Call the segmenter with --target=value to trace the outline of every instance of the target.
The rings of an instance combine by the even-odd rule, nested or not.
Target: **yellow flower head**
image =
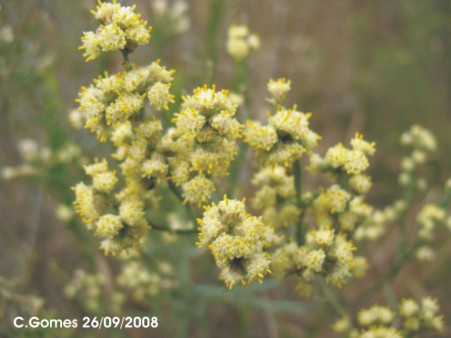
[[[244,202],[236,200],[229,200],[226,198],[218,204],[213,204],[206,208],[202,219],[198,220],[200,227],[198,246],[210,249],[215,259],[217,264],[222,270],[220,276],[230,289],[237,284],[241,284],[245,285],[256,280],[261,281],[264,276],[270,272],[269,265],[270,265],[269,254],[264,250],[278,241],[272,229],[262,224],[261,219],[246,213]]]
[[[93,15],[103,22],[95,32],[85,32],[82,38],[83,45],[79,48],[85,51],[84,56],[87,62],[96,59],[102,52],[115,51],[125,51],[130,52],[139,45],[146,44],[150,39],[150,35],[151,27],[147,27],[147,22],[139,19],[141,15],[134,13],[136,6],[129,7],[117,4],[115,0],[111,3],[102,3],[100,0],[96,11],[92,11]]]

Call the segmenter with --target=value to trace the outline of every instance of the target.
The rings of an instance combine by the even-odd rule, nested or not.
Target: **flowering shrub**
[[[146,305],[157,293],[170,292],[181,288],[171,265],[161,259],[150,269],[146,262],[153,257],[153,236],[162,232],[165,246],[178,245],[179,237],[197,235],[197,247],[211,252],[219,271],[215,272],[228,288],[263,283],[274,275],[280,283],[291,280],[296,284],[292,292],[308,298],[322,293],[340,317],[331,327],[343,337],[410,337],[428,331],[443,332],[445,324],[436,299],[426,296],[419,301],[405,297],[386,306],[374,305],[368,308],[345,308],[346,302],[336,296],[341,287],[364,275],[371,267],[361,248],[385,235],[387,226],[396,225],[399,229],[397,252],[391,269],[384,278],[368,289],[365,297],[377,291],[395,277],[409,259],[414,257],[421,262],[433,260],[436,254],[431,244],[438,226],[451,227],[451,219],[447,210],[451,193],[451,181],[447,181],[441,201],[423,204],[417,216],[418,230],[414,237],[407,233],[407,214],[413,207],[414,194],[428,188],[420,170],[436,147],[436,140],[428,130],[416,125],[401,136],[401,143],[412,151],[402,160],[399,181],[404,193],[401,198],[380,209],[368,202],[366,196],[373,184],[367,170],[376,151],[376,142],[367,141],[359,131],[348,141],[331,146],[324,153],[315,150],[322,137],[309,126],[315,116],[287,103],[287,95],[295,84],[286,78],[269,79],[267,101],[271,108],[266,122],[241,118],[240,110],[245,103],[240,93],[198,83],[192,93],[177,97],[172,92],[175,70],[168,70],[160,59],[140,67],[129,60],[136,47],[149,43],[152,29],[135,11],[135,6],[130,7],[114,2],[99,3],[93,14],[101,22],[95,30],[83,34],[81,48],[86,62],[93,61],[106,52],[120,52],[123,70],[113,74],[104,73],[81,90],[77,100],[78,108],[70,113],[69,120],[74,129],[85,128],[109,147],[108,158],[90,158],[76,145],[70,144],[59,154],[51,154],[31,141],[23,141],[19,147],[24,160],[22,166],[2,168],[4,178],[29,176],[61,163],[84,168],[87,178],[73,186],[75,212],[97,239],[104,254],[116,256],[120,270],[115,279],[109,282],[103,274],[76,270],[66,289],[68,298],[85,293],[85,310],[91,313],[102,313],[102,302],[113,314],[130,300]],[[230,26],[225,47],[237,66],[260,46],[260,38],[243,25]],[[254,171],[250,179],[256,192],[241,191],[239,185],[240,165],[246,154],[250,154]],[[72,208],[62,205],[58,209],[59,217],[67,221],[73,218]],[[102,300],[102,290],[107,287],[117,289],[107,301]],[[307,176],[319,184],[307,184]]]

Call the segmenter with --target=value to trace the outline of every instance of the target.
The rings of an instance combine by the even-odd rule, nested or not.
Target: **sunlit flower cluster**
[[[92,84],[88,87],[82,87],[81,91],[77,100],[79,104],[80,119],[85,120],[85,127],[96,133],[99,141],[105,141],[111,136],[111,132],[117,128],[124,122],[132,120],[138,120],[143,117],[147,101],[155,110],[167,109],[170,102],[172,104],[174,96],[169,93],[170,84],[172,80],[173,71],[169,71],[157,61],[146,67],[132,70],[128,72],[120,72],[110,76],[107,74],[103,77],[94,80]]]
[[[177,154],[171,160],[170,164],[171,170],[171,177],[176,185],[181,185],[183,190],[183,197],[187,203],[196,204],[202,204],[208,201],[215,190],[215,185],[211,179],[215,177],[227,176],[230,164],[236,155],[236,147],[235,139],[240,137],[242,127],[235,117],[236,105],[232,103],[227,90],[217,91],[215,87],[209,88],[205,86],[200,88],[196,88],[191,96],[184,96],[181,112],[176,114],[173,120],[176,129],[165,137],[163,141],[167,150]]]
[[[114,171],[109,171],[106,159],[84,167],[88,175],[92,177],[92,185],[87,185],[84,183],[78,183],[74,188],[76,199],[74,203],[77,212],[90,229],[94,231],[95,235],[101,239],[101,247],[106,254],[115,254],[124,250],[128,250],[132,248],[140,248],[144,243],[147,237],[147,230],[148,226],[144,212],[144,203],[142,197],[134,191],[129,185],[114,195],[113,190],[118,180]]]
[[[84,56],[87,62],[93,60],[100,56],[102,52],[117,51],[124,51],[128,53],[132,51],[139,45],[146,44],[150,39],[150,35],[151,27],[147,27],[147,22],[140,19],[140,14],[134,13],[136,6],[129,7],[116,3],[116,0],[113,0],[113,3],[102,3],[100,0],[96,11],[92,11],[93,15],[103,23],[94,31],[84,32],[82,39],[83,45],[79,48],[85,51]]]
[[[375,152],[375,143],[365,141],[362,134],[356,133],[354,138],[351,141],[351,149],[347,148],[340,143],[328,149],[324,158],[318,155],[312,156],[310,168],[313,172],[328,173],[332,178],[337,178],[344,174],[351,175],[349,176],[361,175],[369,166],[368,156],[373,156]],[[362,176],[351,184],[358,190],[362,190],[362,192],[369,188],[371,184],[368,177]]]
[[[356,196],[344,189],[338,185],[335,184],[326,189],[321,188],[317,191],[311,205],[313,212],[318,223],[331,226],[333,225],[349,235],[356,240],[362,240],[366,239],[373,240],[379,238],[385,232],[385,224],[394,218],[396,214],[389,208],[382,210],[378,210],[364,201],[364,196]]]
[[[272,96],[272,101],[278,103],[273,105],[276,110],[275,114],[269,116],[269,120],[267,125],[263,125],[259,122],[252,121],[248,121],[244,140],[256,153],[261,162],[265,165],[272,165],[291,166],[294,161],[300,159],[305,152],[310,153],[317,144],[320,137],[309,128],[309,123],[310,113],[306,114],[298,111],[296,105],[292,109],[288,109],[283,106],[281,100],[281,95],[284,96],[289,89],[285,80],[280,79],[275,82],[284,85],[283,94],[278,90],[273,88],[272,82],[269,83],[268,87]]]
[[[256,192],[252,200],[252,205],[256,210],[261,210],[264,223],[272,226],[276,228],[290,224],[295,222],[299,219],[301,211],[293,202],[295,196],[294,181],[293,175],[289,175],[285,167],[278,166],[274,167],[264,167],[253,176],[252,183],[259,188]]]
[[[362,134],[356,133],[350,142],[351,147],[347,148],[340,143],[328,149],[324,157],[315,153],[310,156],[310,164],[309,169],[312,174],[324,173],[331,184],[328,188],[322,187],[312,194],[311,201],[311,206],[318,223],[330,226],[334,225],[356,240],[373,239],[379,238],[385,231],[385,224],[395,218],[400,213],[393,207],[388,207],[382,210],[378,210],[365,202],[365,195],[370,189],[372,185],[371,177],[364,173],[369,165],[369,157],[375,154],[375,143],[364,140]]]
[[[366,259],[354,255],[355,248],[351,241],[347,240],[345,236],[341,234],[335,234],[334,230],[328,227],[321,227],[318,229],[310,231],[307,235],[306,244],[300,247],[294,242],[286,244],[275,251],[272,256],[272,261],[271,268],[280,279],[292,275],[300,277],[298,281],[298,288],[301,294],[309,295],[316,278],[325,278],[326,283],[339,287],[343,285],[352,277],[359,277],[363,275],[367,267]]]
[[[291,81],[284,78],[280,78],[276,80],[270,79],[267,85],[267,89],[268,91],[271,95],[271,99],[268,99],[269,102],[273,104],[282,106],[285,104],[286,96],[291,89]]]
[[[105,253],[115,254],[124,250],[142,247],[147,237],[148,224],[145,213],[150,208],[155,207],[158,203],[154,189],[157,183],[168,178],[169,172],[169,158],[173,151],[167,147],[163,133],[163,125],[153,112],[169,109],[169,104],[174,103],[174,97],[170,92],[174,71],[165,69],[158,60],[145,67],[137,68],[126,59],[125,70],[112,75],[107,74],[94,80],[88,88],[83,86],[78,98],[79,108],[77,112],[71,112],[70,119],[76,128],[82,124],[96,134],[100,141],[110,141],[114,147],[113,158],[118,161],[118,172],[88,173],[93,178],[92,187],[81,183],[76,186],[76,207],[83,219],[101,240],[101,246]],[[125,58],[137,45],[147,43],[150,37],[146,22],[139,19],[139,15],[134,13],[135,7],[127,7],[114,3],[100,3],[93,15],[104,22],[97,33],[85,33],[84,41],[89,60],[94,59],[104,48],[103,44],[107,44],[114,40],[118,43],[109,45],[108,50],[121,50]],[[86,45],[93,35],[101,41],[98,45]],[[110,41],[103,35],[106,29],[111,30]]]
[[[365,258],[354,255],[354,240],[375,239],[384,234],[385,224],[397,214],[389,209],[380,211],[365,202],[364,196],[371,187],[371,178],[364,173],[369,165],[368,157],[374,155],[376,144],[365,141],[362,135],[357,133],[351,141],[351,149],[347,149],[341,143],[328,149],[324,158],[311,152],[321,137],[309,129],[309,115],[285,108],[285,100],[292,83],[287,79],[269,80],[268,87],[271,97],[267,101],[273,105],[276,113],[270,116],[268,125],[264,126],[258,122],[249,121],[245,133],[245,140],[256,153],[263,166],[255,175],[252,181],[258,188],[252,201],[255,209],[261,210],[264,222],[277,228],[283,225],[292,225],[311,230],[298,234],[297,242],[289,240],[272,254],[271,268],[279,278],[298,275],[298,289],[302,294],[309,295],[317,278],[324,278],[326,283],[339,287],[353,277],[362,276],[367,268],[367,262]],[[300,169],[293,164],[305,153],[310,155],[312,174],[325,173],[331,185],[327,187],[321,187],[297,196],[301,181],[295,181]]]
[[[267,249],[279,241],[272,228],[267,226],[262,223],[261,218],[250,215],[246,213],[244,202],[236,200],[229,200],[226,196],[222,202],[206,207],[203,218],[198,220],[200,225],[198,246],[202,248],[210,249],[215,259],[218,266],[221,270],[220,277],[230,289],[235,285],[240,284],[246,285],[254,281],[262,281],[265,275],[270,274],[270,256]]]

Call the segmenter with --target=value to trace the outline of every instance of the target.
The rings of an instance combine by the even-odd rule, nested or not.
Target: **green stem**
[[[408,244],[408,235],[407,222],[406,220],[408,212],[412,205],[415,189],[415,175],[413,172],[409,183],[406,187],[403,194],[403,200],[406,204],[405,208],[399,217],[399,240],[397,249],[396,254],[396,261],[402,261],[402,257],[407,248]]]
[[[302,189],[301,185],[302,183],[302,170],[300,160],[296,160],[293,165],[294,182],[294,186],[296,194],[296,206],[302,211],[301,191]],[[296,240],[299,246],[304,243],[305,235],[306,228],[304,222],[304,214],[303,212],[296,226]]]
[[[244,142],[240,142],[238,152],[238,154],[232,163],[230,168],[230,172],[228,185],[229,187],[227,190],[227,196],[231,197],[235,196],[236,191],[239,187],[239,174],[241,171],[241,164],[242,164],[246,154],[247,146]]]
[[[150,225],[152,229],[153,230],[173,233],[181,235],[190,234],[195,234],[197,233],[197,229],[194,228],[190,229],[172,229],[158,224],[152,221],[148,220],[147,221]]]
[[[335,295],[322,277],[321,276],[318,280],[321,288],[323,292],[325,298],[338,314],[343,317],[347,317],[348,316],[346,311]]]
[[[171,191],[182,203],[184,202],[182,194],[180,192],[174,183],[170,180],[168,180],[168,185]]]
[[[443,196],[440,201],[439,200],[438,206],[442,208],[442,209],[446,209],[447,208],[449,203],[450,203],[451,197],[451,191],[447,189],[446,189]]]
[[[192,210],[184,201],[184,199],[182,195],[176,186],[171,180],[167,180],[168,184],[169,187],[171,191],[180,201],[183,205],[185,208],[189,217],[193,223],[195,225],[197,222],[196,218]]]
[[[209,64],[209,77],[208,81],[213,81],[215,77],[217,60],[217,45],[219,28],[220,24],[224,11],[223,4],[223,0],[213,0],[211,2],[210,13],[209,17],[210,17],[207,28],[206,41],[208,57],[210,61]]]
[[[384,281],[386,282],[383,285],[383,287],[384,295],[388,305],[389,305],[392,310],[396,312],[397,304],[397,303],[393,288],[392,287],[388,281]]]
[[[234,66],[234,70],[232,78],[232,91],[236,93],[244,92],[248,84],[249,80],[249,78],[247,66],[245,61],[243,60],[235,62]]]
[[[131,63],[129,61],[129,57],[130,51],[123,49],[121,52],[123,58],[123,62],[122,64],[124,68],[127,72],[130,72],[132,69]]]
[[[232,80],[232,91],[237,93],[239,92],[243,93],[244,97],[244,101],[243,105],[240,110],[242,113],[241,118],[243,122],[244,122],[250,118],[250,104],[247,90],[241,90],[246,88],[249,81],[249,75],[247,67],[244,61],[235,63],[234,73]],[[245,156],[247,148],[246,144],[244,142],[240,142],[237,156],[234,160],[231,165],[229,179],[229,188],[227,191],[227,196],[233,196],[239,186],[239,174],[241,171]]]

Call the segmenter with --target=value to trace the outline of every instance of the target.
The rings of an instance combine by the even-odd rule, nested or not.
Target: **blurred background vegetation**
[[[180,95],[206,83],[214,83],[220,88],[232,88],[234,64],[224,51],[227,29],[232,24],[246,24],[261,37],[262,46],[247,59],[249,78],[245,89],[251,92],[250,109],[253,118],[263,119],[270,107],[265,103],[267,79],[283,76],[292,80],[292,90],[287,102],[298,103],[301,111],[312,111],[312,129],[322,135],[319,152],[340,141],[347,142],[357,130],[363,132],[366,139],[377,141],[377,154],[370,166],[374,184],[369,200],[377,206],[383,206],[398,196],[397,175],[402,150],[399,144],[400,134],[416,122],[433,131],[440,143],[431,168],[427,174],[432,188],[423,200],[434,198],[435,188],[451,176],[451,9],[450,0],[417,1],[401,0],[364,1],[360,0],[323,1],[299,0],[189,0],[184,30],[170,30],[168,18],[156,15],[156,0],[135,0],[139,10],[154,28],[150,48],[138,48],[131,61],[144,65],[159,57],[164,65],[177,70],[174,92]],[[97,74],[121,69],[120,55],[112,54],[85,65],[79,50],[81,32],[94,28],[94,21],[89,11],[96,1],[40,0],[13,1],[0,0],[0,166],[21,164],[16,145],[23,137],[32,139],[56,152],[70,140],[80,145],[91,158],[106,150],[86,131],[72,132],[66,119],[81,85],[87,85]],[[45,308],[58,318],[79,318],[90,313],[80,300],[66,299],[64,289],[76,269],[81,268],[94,273],[114,274],[118,264],[102,255],[95,240],[76,219],[66,223],[56,220],[54,209],[61,201],[69,205],[74,197],[70,188],[81,176],[81,165],[53,166],[46,174],[30,180],[0,181],[0,335],[10,336],[8,316],[31,311],[32,295],[45,300]],[[148,313],[159,317],[160,327],[150,333],[138,330],[121,332],[113,330],[96,333],[74,329],[65,334],[86,337],[189,337],[330,337],[329,320],[336,315],[318,295],[312,303],[298,298],[288,282],[281,286],[271,279],[260,286],[227,291],[216,279],[216,271],[208,255],[200,256],[194,245],[195,237],[189,236],[165,247],[155,245],[155,251],[174,265],[174,278],[182,287],[153,296],[145,306],[129,302],[125,315]],[[410,262],[393,283],[396,295],[429,293],[438,298],[449,324],[451,317],[450,269],[451,245],[443,241],[437,244],[438,258],[427,267]],[[349,308],[353,309],[356,295],[385,271],[392,262],[396,237],[389,228],[386,240],[368,244],[367,252],[371,265],[367,277],[344,288]],[[63,336],[63,332],[48,329],[47,336]],[[383,292],[370,299],[383,302]],[[159,242],[162,237],[158,233],[152,241]],[[451,336],[449,327],[445,336]]]

